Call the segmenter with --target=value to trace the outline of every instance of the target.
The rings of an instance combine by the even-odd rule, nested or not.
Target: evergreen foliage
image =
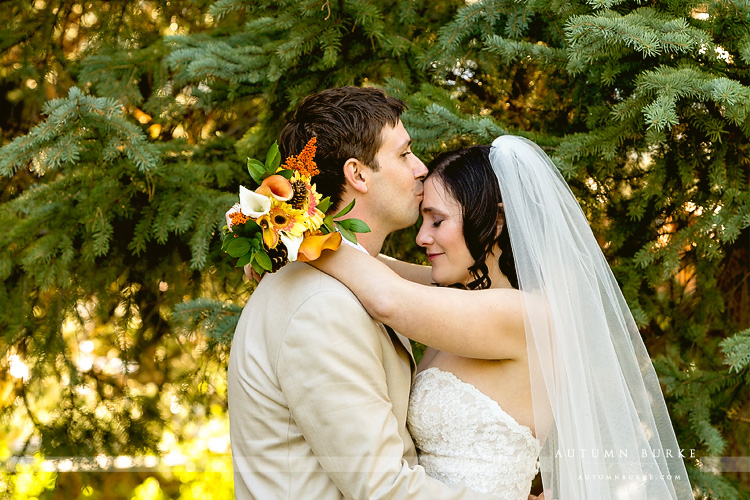
[[[0,329],[3,333],[0,384],[4,423],[24,415],[33,424],[16,433],[31,448],[38,441],[43,452],[52,456],[137,453],[156,449],[161,428],[179,428],[189,417],[169,414],[171,398],[193,405],[226,404],[216,387],[241,306],[251,291],[219,247],[223,213],[236,199],[237,185],[247,182],[246,157],[261,157],[280,132],[286,116],[305,95],[332,86],[378,84],[410,104],[404,120],[424,161],[443,150],[491,140],[503,133],[521,134],[539,143],[552,157],[579,198],[630,305],[662,381],[680,445],[700,456],[750,456],[750,133],[750,3],[718,1],[518,0],[353,0],[85,1],[11,1],[0,10],[0,184]],[[700,498],[748,499],[749,475],[713,473],[688,459],[690,478]],[[423,260],[411,228],[389,238],[384,251],[414,261]],[[14,355],[32,368],[23,384],[5,374]],[[82,344],[90,339],[99,365],[86,365]]]
[[[443,71],[436,75],[445,92],[426,85],[415,94],[406,86],[391,82],[390,90],[411,103],[410,129],[427,151],[476,141],[489,142],[499,127],[530,137],[546,147],[580,198],[626,295],[664,382],[681,445],[707,456],[744,455],[748,438],[748,341],[746,333],[731,334],[747,327],[750,206],[748,142],[750,95],[747,60],[740,49],[748,31],[748,6],[732,4],[737,10],[731,13],[725,3],[652,2],[647,5],[608,1],[609,9],[583,4],[556,5],[552,2],[476,2],[459,9],[453,22],[444,27],[432,54],[443,54]],[[710,477],[690,469],[699,492],[719,498],[740,498],[725,477]],[[523,96],[523,108],[510,120],[503,116],[515,107],[514,96]],[[522,88],[516,91],[497,82],[509,82]],[[500,54],[505,66],[487,55]]]
[[[4,134],[24,128],[0,150],[3,192],[0,207],[0,300],[4,375],[16,356],[31,368],[28,378],[21,385],[5,374],[2,378],[2,412],[16,453],[40,451],[46,456],[86,457],[157,452],[163,428],[178,424],[179,414],[168,419],[170,398],[224,404],[221,394],[196,382],[216,379],[221,352],[208,359],[185,355],[206,348],[206,339],[176,334],[169,322],[172,308],[187,296],[199,296],[218,286],[223,297],[237,296],[241,279],[210,245],[227,204],[231,204],[241,165],[235,165],[230,142],[215,135],[200,144],[170,132],[171,141],[159,140],[163,128],[189,127],[184,108],[165,87],[159,56],[162,38],[151,35],[162,16],[174,12],[168,1],[145,12],[130,2],[68,3],[47,6],[44,2],[15,2],[2,16],[10,15],[2,42],[3,84],[20,83],[1,104],[11,111],[2,121]],[[55,97],[43,104],[35,125],[21,118],[47,96]],[[56,34],[51,43],[39,43],[39,28]],[[156,109],[157,122],[136,105]],[[187,6],[166,19],[167,25],[181,13],[189,12]],[[20,412],[31,425],[17,425]],[[218,281],[212,277],[225,267]]]

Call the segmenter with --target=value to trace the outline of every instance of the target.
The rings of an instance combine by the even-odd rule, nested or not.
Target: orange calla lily
[[[291,184],[287,179],[280,175],[272,175],[263,180],[260,186],[255,192],[266,196],[272,196],[280,201],[286,201],[292,198],[294,191]]]
[[[268,215],[264,215],[256,220],[262,230],[263,240],[267,248],[275,248],[277,244],[279,239],[279,235],[277,230],[273,226]]]
[[[336,250],[341,246],[342,237],[339,232],[333,232],[328,234],[312,235],[306,236],[299,247],[297,260],[304,262],[313,261],[320,257],[323,250]]]

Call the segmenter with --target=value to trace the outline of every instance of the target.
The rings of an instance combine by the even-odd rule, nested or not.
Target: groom
[[[409,393],[415,366],[408,340],[372,319],[350,291],[338,281],[304,263],[295,262],[264,278],[243,310],[233,341],[228,370],[228,397],[236,499],[250,499],[488,499],[496,497],[469,491],[461,485],[449,486],[427,476],[417,462],[416,450],[405,425]],[[426,167],[410,150],[411,140],[399,118],[406,105],[376,88],[344,87],[324,91],[304,99],[282,132],[279,145],[283,158],[299,153],[312,136],[317,136],[317,190],[339,208],[356,198],[356,206],[349,215],[366,221],[372,232],[358,235],[361,250],[377,256],[387,234],[413,224],[417,219]]]

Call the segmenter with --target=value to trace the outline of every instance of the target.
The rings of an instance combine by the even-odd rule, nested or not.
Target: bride
[[[547,500],[686,499],[693,496],[656,375],[627,305],[579,206],[561,175],[540,148],[523,138],[502,135],[491,146],[477,146],[444,154],[430,164],[421,210],[424,219],[416,241],[425,248],[432,267],[415,266],[390,259],[375,259],[346,245],[311,263],[350,287],[374,319],[381,321],[413,340],[430,346],[421,360],[411,393],[408,423],[427,474],[449,483],[463,482],[474,490],[494,493],[510,500],[525,500],[539,466]]]

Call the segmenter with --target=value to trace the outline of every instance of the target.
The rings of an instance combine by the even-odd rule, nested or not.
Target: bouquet
[[[369,227],[359,219],[334,220],[347,214],[354,207],[354,200],[336,215],[325,215],[331,204],[329,197],[321,198],[311,180],[318,172],[314,159],[316,150],[316,138],[312,137],[299,155],[289,157],[284,164],[280,164],[280,155],[277,142],[267,152],[265,163],[255,159],[248,159],[247,168],[258,187],[253,191],[240,185],[239,203],[234,204],[226,213],[222,250],[237,259],[236,267],[243,267],[249,264],[259,274],[274,272],[290,261],[311,261],[317,259],[324,249],[338,250],[343,237],[356,244],[356,233],[370,232]]]

